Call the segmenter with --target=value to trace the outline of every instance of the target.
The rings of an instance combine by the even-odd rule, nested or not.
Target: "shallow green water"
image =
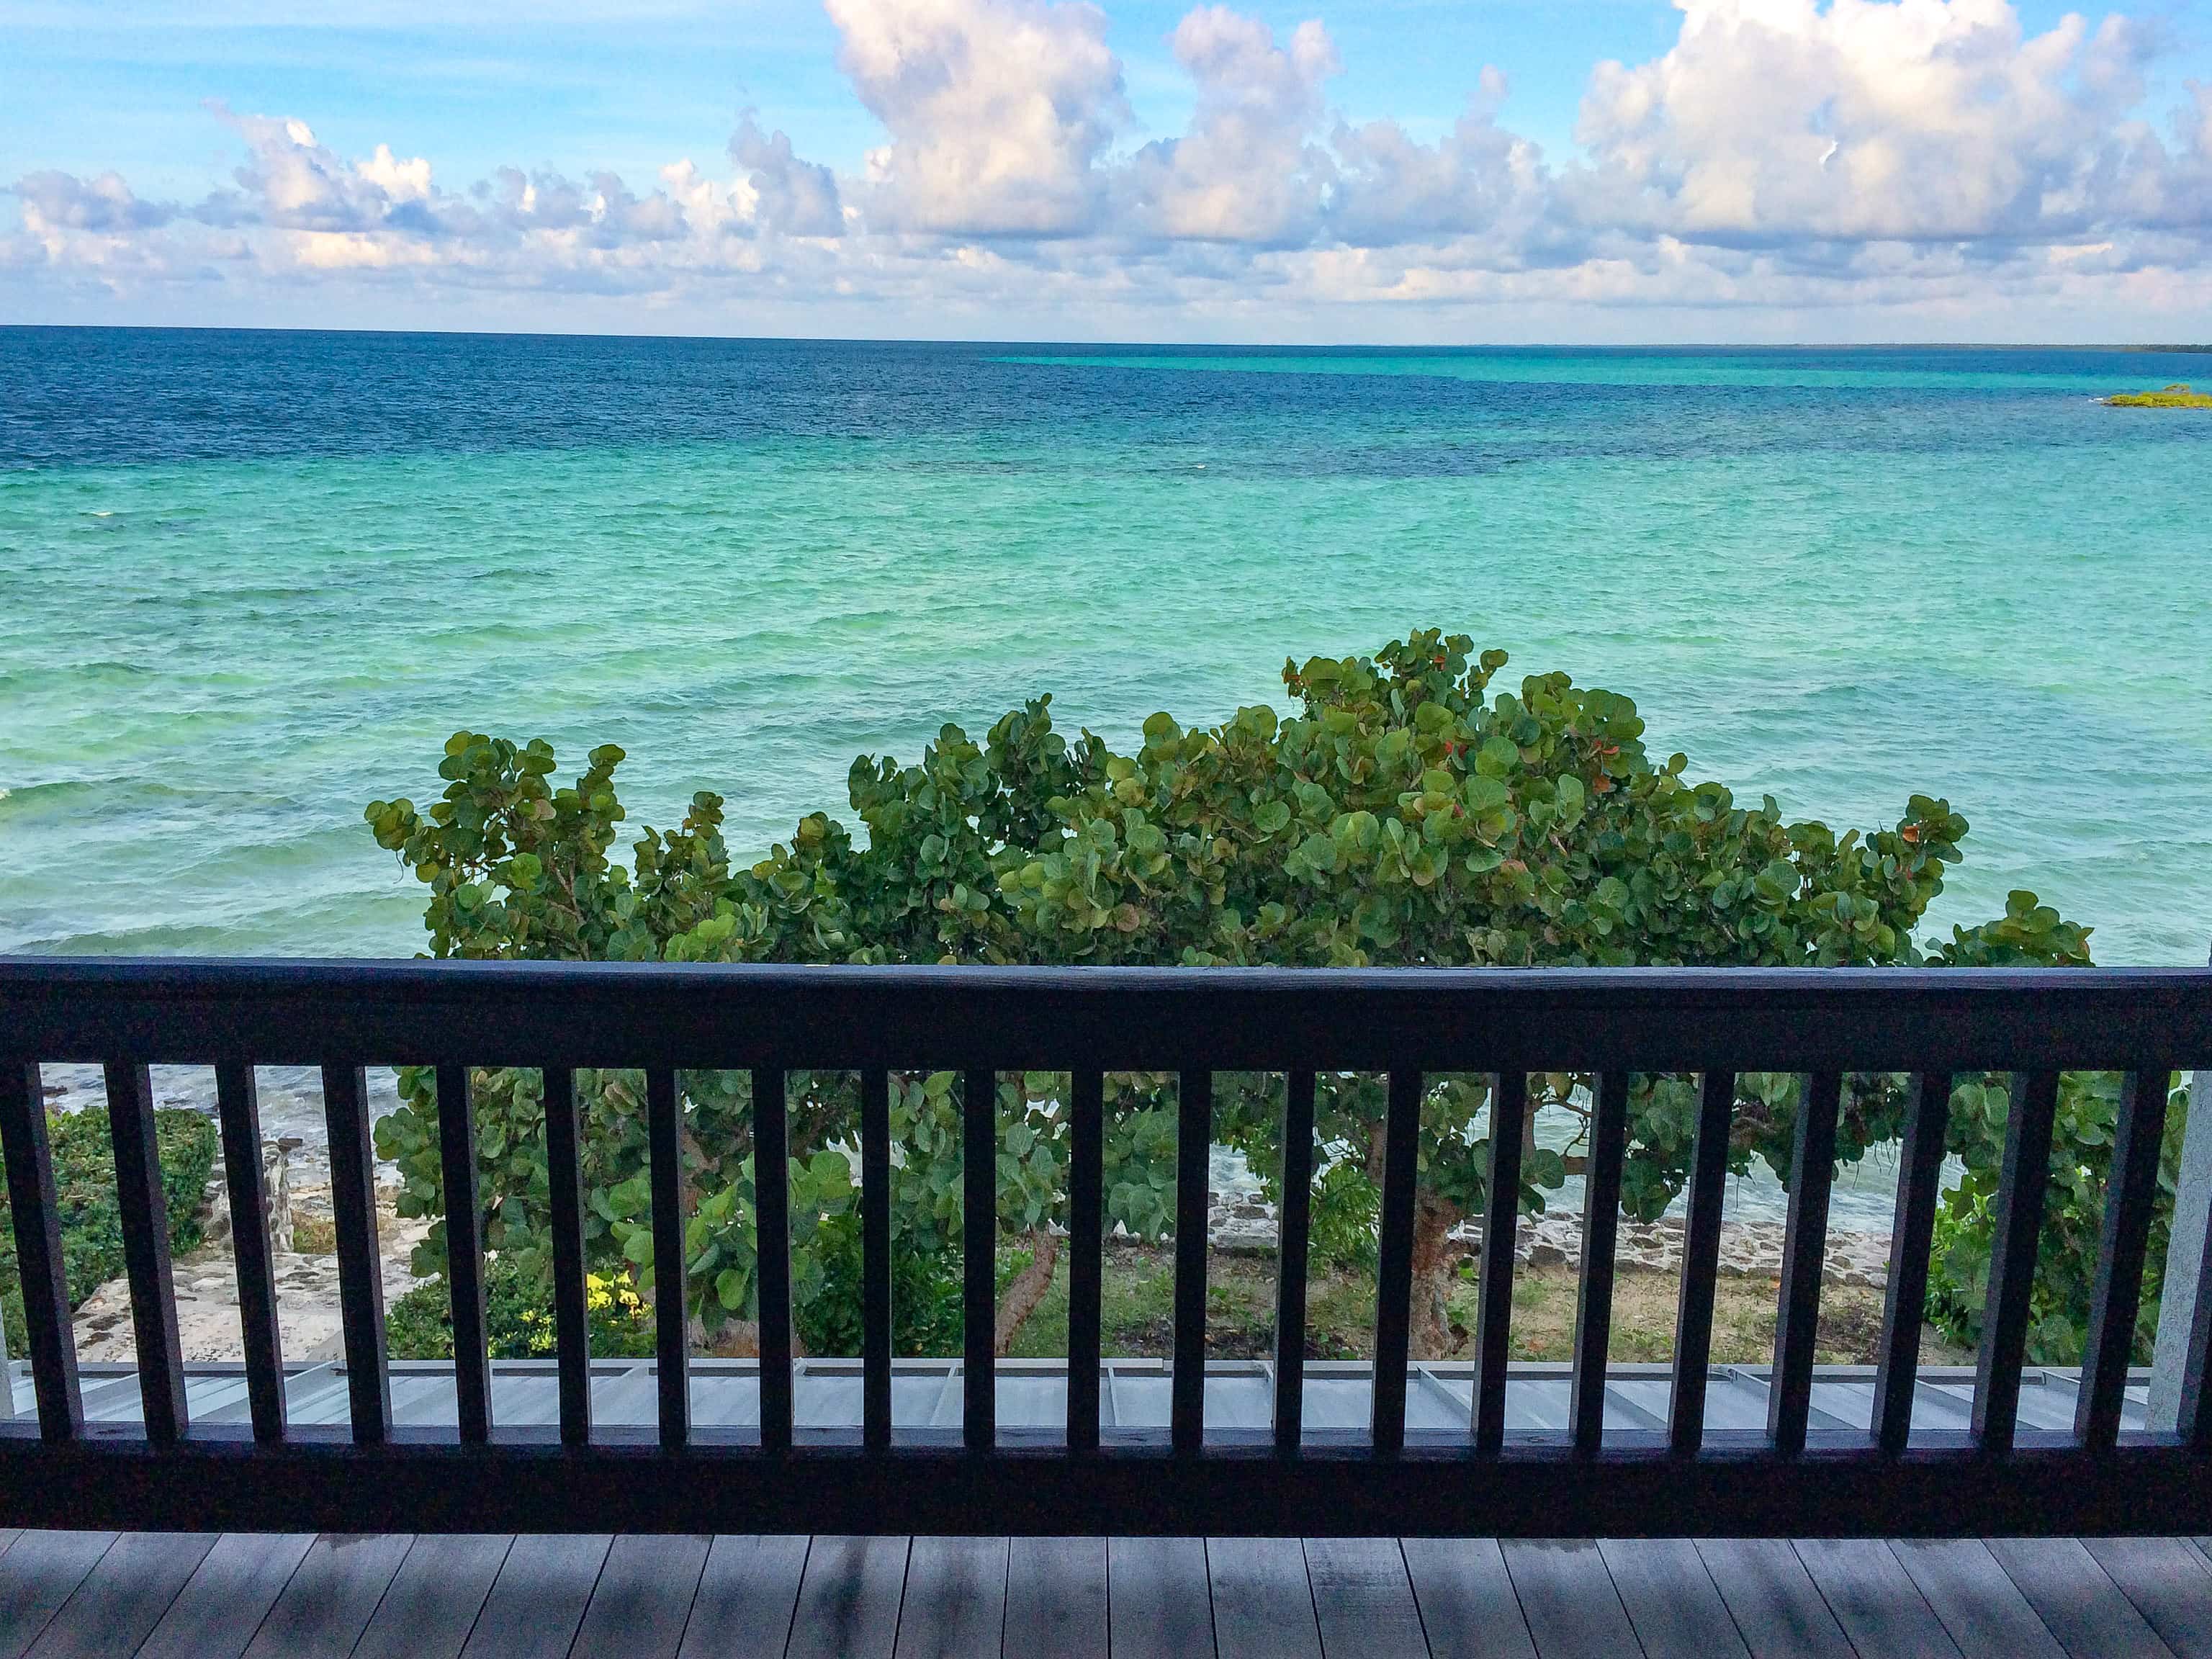
[[[0,950],[347,953],[416,949],[420,902],[360,819],[373,795],[434,796],[439,745],[457,726],[554,739],[569,771],[592,742],[621,742],[633,823],[670,821],[695,787],[730,797],[732,846],[753,853],[812,807],[843,807],[845,769],[859,750],[912,754],[947,719],[978,730],[1029,692],[1054,690],[1057,717],[1127,741],[1156,708],[1198,722],[1279,695],[1284,655],[1369,649],[1417,624],[1445,624],[1513,653],[1506,676],[1561,667],[1637,698],[1656,751],[1839,825],[1893,817],[1912,789],[1948,795],[1975,825],[1942,919],[1978,920],[2024,884],[2094,927],[2103,961],[2201,962],[2212,931],[2212,419],[2103,409],[2090,393],[2188,378],[2187,359],[2077,352],[1245,354],[336,336],[1,332],[0,693]]]

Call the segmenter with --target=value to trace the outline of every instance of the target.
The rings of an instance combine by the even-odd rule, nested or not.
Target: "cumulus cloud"
[[[112,170],[86,181],[63,172],[48,170],[29,173],[15,185],[27,229],[35,236],[68,231],[118,233],[150,229],[169,222],[176,210],[167,204],[140,201],[118,174]]]
[[[1389,116],[1352,118],[1331,104],[1342,54],[1319,18],[1282,30],[1224,3],[1190,9],[1164,41],[1190,86],[1192,114],[1182,131],[1139,143],[1103,13],[1083,0],[825,0],[843,72],[887,140],[841,172],[746,111],[726,143],[726,174],[678,158],[635,184],[611,172],[507,168],[456,189],[407,146],[342,156],[297,117],[216,112],[244,151],[228,182],[195,203],[143,200],[119,175],[31,172],[14,185],[22,230],[0,235],[0,268],[90,274],[100,282],[315,280],[671,296],[787,295],[908,307],[1235,308],[1273,306],[1966,306],[1996,295],[2126,295],[2130,304],[2212,304],[2212,88],[2191,84],[2179,109],[2144,108],[2160,34],[2118,16],[2028,32],[2008,0],[1682,0],[1674,44],[1644,63],[1594,67],[1571,152],[1551,158],[1512,128],[1505,76],[1480,68],[1453,124],[1434,137]]]
[[[1578,206],[1594,222],[1645,226],[1708,240],[1755,244],[1783,238],[1921,241],[2080,234],[2111,216],[2154,153],[2126,113],[2140,97],[2150,36],[2118,15],[2093,28],[2078,14],[2031,38],[2008,0],[1677,0],[1684,16],[1677,44],[1660,58],[1632,69],[1610,61],[1596,67],[1577,133],[1595,160]]]
[[[1092,227],[1103,186],[1097,167],[1126,114],[1121,63],[1105,44],[1106,15],[1082,0],[825,0],[842,39],[838,61],[861,100],[889,132],[891,142],[866,158],[872,214],[882,228],[961,236],[1065,236]]]
[[[1314,237],[1333,175],[1330,156],[1310,139],[1324,117],[1323,82],[1342,69],[1334,43],[1317,19],[1297,25],[1286,45],[1278,45],[1266,23],[1219,5],[1207,5],[1186,15],[1171,37],[1174,55],[1196,83],[1197,108],[1188,134],[1145,146],[1130,167],[1129,191],[1144,220],[1166,237],[1274,244],[1304,243]]]
[[[728,143],[732,161],[747,172],[747,186],[752,193],[758,222],[796,236],[836,237],[845,227],[835,173],[826,165],[802,161],[794,155],[791,140],[781,130],[763,137],[755,117],[749,112]]]

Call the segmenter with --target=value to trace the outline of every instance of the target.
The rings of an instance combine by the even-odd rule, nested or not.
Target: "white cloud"
[[[1188,134],[1145,146],[1128,170],[1128,188],[1141,223],[1166,237],[1273,244],[1308,242],[1317,228],[1333,171],[1328,152],[1310,140],[1325,115],[1322,83],[1342,69],[1335,46],[1322,24],[1312,19],[1297,26],[1286,46],[1278,46],[1266,23],[1219,5],[1207,5],[1187,14],[1171,37],[1175,56],[1197,84],[1197,108]]]
[[[1577,199],[1582,214],[1597,223],[1651,227],[1705,240],[1755,244],[1784,239],[1940,240],[2069,234],[2102,222],[2124,197],[2146,134],[2125,116],[2139,96],[2149,37],[2120,16],[2093,28],[2074,14],[2042,35],[2027,36],[2008,0],[1676,0],[1683,16],[1678,43],[1661,58],[1632,69],[1611,62],[1596,67],[1577,133],[1595,162]]]
[[[1428,143],[1391,118],[1351,119],[1330,104],[1341,54],[1318,18],[1283,32],[1225,5],[1198,6],[1167,40],[1194,94],[1186,130],[1135,147],[1116,145],[1131,122],[1103,13],[1079,0],[825,0],[854,94],[884,124],[888,141],[842,175],[746,112],[726,143],[726,177],[679,158],[635,187],[615,173],[503,167],[462,189],[440,184],[428,159],[380,143],[365,157],[337,155],[299,118],[218,112],[246,150],[229,183],[194,203],[143,200],[119,175],[31,172],[14,185],[22,230],[0,238],[7,282],[130,286],[349,283],[360,290],[638,296],[711,308],[765,301],[896,308],[907,320],[966,313],[986,332],[1009,316],[1157,315],[1231,320],[1255,334],[1291,308],[1556,308],[1606,311],[1901,307],[1955,321],[2108,296],[2144,315],[2192,315],[2212,305],[2212,88],[2192,85],[2179,109],[2142,107],[2160,36],[2119,16],[2028,33],[2008,0],[1680,0],[1678,38],[1647,63],[1593,69],[1573,153],[1551,159],[1511,128],[1504,75],[1480,69],[1456,122]]]
[[[1105,45],[1106,15],[1082,0],[826,0],[826,9],[842,36],[838,60],[866,106],[890,132],[891,143],[871,157],[870,215],[881,228],[956,236],[1062,236],[1091,228],[1103,189],[1097,167],[1126,112],[1120,63]]]

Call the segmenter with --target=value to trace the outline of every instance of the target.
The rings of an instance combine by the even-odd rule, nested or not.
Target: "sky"
[[[1191,6],[1154,0],[359,0],[325,18],[291,0],[0,0],[0,321],[1173,342],[2203,341],[2212,339],[2212,0],[2080,13],[2031,0],[1358,0]]]

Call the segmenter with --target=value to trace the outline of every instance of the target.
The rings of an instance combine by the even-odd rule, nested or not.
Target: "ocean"
[[[1285,656],[1353,653],[1434,624],[1511,652],[1503,680],[1557,668],[1636,698],[1656,754],[1686,750],[1694,772],[1839,826],[1889,822],[1915,789],[1948,797],[1973,824],[1938,925],[1981,919],[2023,884],[2087,925],[2106,963],[2201,963],[2212,934],[2212,418],[2100,406],[2099,393],[2212,374],[2206,357],[2081,350],[1205,350],[420,335],[0,329],[0,951],[406,954],[421,947],[420,897],[361,819],[372,797],[433,798],[441,743],[458,726],[553,740],[569,773],[594,743],[619,742],[632,825],[671,823],[698,787],[729,797],[732,849],[752,856],[810,810],[845,811],[844,774],[856,752],[914,756],[947,720],[979,733],[1003,710],[1048,689],[1057,720],[1129,743],[1156,708],[1200,723],[1281,696]]]
[[[372,841],[361,811],[372,797],[434,798],[441,743],[458,726],[553,741],[570,775],[595,743],[619,742],[631,826],[671,823],[699,787],[728,797],[732,851],[756,856],[809,810],[845,811],[844,775],[857,752],[914,757],[948,720],[973,732],[1042,690],[1060,723],[1130,744],[1155,709],[1197,724],[1281,695],[1284,658],[1370,650],[1417,626],[1443,626],[1512,653],[1501,683],[1559,668],[1637,700],[1655,753],[1838,827],[1891,822],[1915,790],[1948,797],[1973,824],[1936,925],[1975,921],[2024,885],[2087,926],[2103,963],[2201,963],[2212,937],[2212,417],[2102,407],[2100,394],[2212,375],[2205,356],[2081,349],[1201,349],[278,332],[0,329],[0,951],[407,955],[422,947],[420,891]]]

